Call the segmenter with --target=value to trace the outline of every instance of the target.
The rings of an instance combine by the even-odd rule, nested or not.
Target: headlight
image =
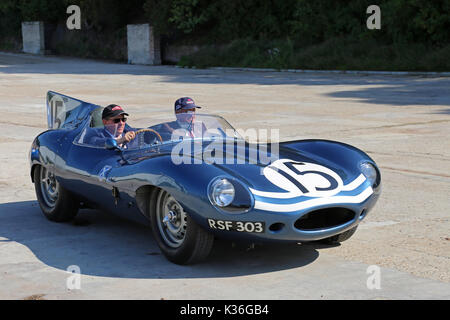
[[[215,205],[222,208],[229,206],[233,202],[235,195],[235,188],[231,182],[224,178],[220,178],[212,182],[210,186],[209,195],[210,201]]]
[[[362,163],[360,167],[363,174],[370,182],[372,186],[374,188],[378,186],[378,174],[377,170],[371,163],[365,162],[366,163]]]

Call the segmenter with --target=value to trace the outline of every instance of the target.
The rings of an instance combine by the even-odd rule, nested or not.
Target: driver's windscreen
[[[146,149],[161,145],[174,143],[186,140],[195,140],[199,139],[206,140],[229,139],[227,138],[237,139],[241,138],[237,131],[224,119],[219,116],[204,114],[184,114],[181,118],[174,115],[155,115],[151,118],[140,117],[139,119],[133,119],[132,115],[128,116],[128,121],[122,134],[118,134],[118,124],[113,124],[105,126],[99,117],[101,111],[93,110],[89,123],[83,130],[76,140],[77,144],[93,147],[104,148],[107,139],[117,139],[122,137],[129,131],[135,131],[135,138],[128,142],[121,145],[121,147],[124,151],[129,150]]]

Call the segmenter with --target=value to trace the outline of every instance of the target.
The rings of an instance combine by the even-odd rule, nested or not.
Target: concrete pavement
[[[450,294],[450,173],[450,78],[438,77],[283,73],[180,69],[168,66],[150,67],[64,58],[0,54],[0,125],[0,272],[0,299],[21,299],[36,295],[46,299],[364,299],[450,299]],[[257,247],[249,251],[226,242],[218,242],[209,260],[202,265],[183,267],[172,265],[164,259],[146,228],[97,211],[83,210],[74,224],[56,224],[46,221],[38,207],[29,175],[27,154],[34,137],[46,128],[45,95],[49,89],[101,105],[116,103],[126,107],[133,125],[145,125],[150,119],[172,112],[174,100],[182,96],[190,96],[209,113],[219,113],[237,128],[279,128],[281,140],[319,138],[343,141],[365,150],[381,167],[383,178],[383,193],[377,205],[352,238],[338,247],[300,245]],[[67,267],[78,265],[81,271],[81,290],[67,290]],[[368,289],[367,282],[373,274],[366,271],[373,265],[380,268],[380,289]]]

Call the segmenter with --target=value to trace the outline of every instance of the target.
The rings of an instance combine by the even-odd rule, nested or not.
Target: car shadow
[[[142,225],[95,210],[81,210],[74,222],[59,224],[48,221],[42,213],[37,202],[33,201],[0,204],[0,243],[15,242],[27,247],[40,261],[48,266],[65,271],[71,266],[78,266],[83,275],[142,279],[146,278],[161,279],[233,277],[258,274],[303,267],[315,261],[319,255],[315,245],[281,244],[270,244],[258,245],[253,248],[240,244],[234,245],[229,241],[220,240],[216,242],[210,255],[203,263],[187,266],[179,266],[169,262],[161,253],[147,226]]]

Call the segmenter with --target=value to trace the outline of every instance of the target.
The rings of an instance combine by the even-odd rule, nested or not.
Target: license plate
[[[218,220],[212,219],[208,219],[208,223],[210,228],[215,230],[232,231],[240,232],[245,233],[265,233],[265,222],[254,222],[234,221]]]

